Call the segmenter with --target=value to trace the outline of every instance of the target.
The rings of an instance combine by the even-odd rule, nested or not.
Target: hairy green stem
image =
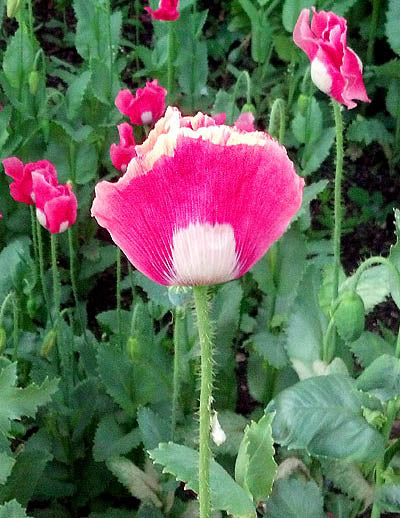
[[[274,101],[271,108],[269,125],[268,129],[268,133],[273,136],[278,138],[279,142],[282,143],[285,136],[286,115],[285,110],[285,103],[283,99],[279,98]],[[279,129],[277,132],[277,120],[279,120]]]
[[[246,82],[246,103],[249,104],[251,103],[251,80],[248,71],[242,71],[238,76],[236,82],[233,92],[233,96],[230,104],[230,108],[227,115],[227,124],[233,124],[233,115],[235,103],[239,93],[239,88],[243,78]]]
[[[33,247],[34,249],[35,265],[37,265],[39,259],[38,254],[37,234],[36,231],[36,219],[35,210],[32,204],[31,206],[30,204],[31,227],[32,237]]]
[[[13,304],[13,361],[16,361],[18,357],[19,333],[19,302],[18,297],[16,293],[14,293],[12,298]]]
[[[371,65],[373,62],[374,45],[375,43],[377,28],[379,19],[380,9],[381,0],[372,0],[372,14],[371,18],[369,36],[366,57],[366,64]]]
[[[57,320],[60,312],[60,294],[61,290],[59,274],[57,262],[57,234],[50,234],[51,244],[51,255],[52,269],[53,291],[54,320]]]
[[[201,352],[200,414],[199,455],[199,492],[200,518],[210,518],[211,512],[209,475],[211,458],[211,452],[209,442],[210,435],[212,388],[213,378],[212,369],[213,365],[212,352],[212,338],[213,332],[211,322],[209,316],[209,306],[206,286],[199,286],[193,288],[195,307],[197,318],[197,324],[199,333]]]
[[[2,326],[5,310],[7,305],[10,300],[12,301],[13,293],[14,292],[9,292],[7,296],[5,298],[0,307],[0,326]]]
[[[173,336],[174,350],[174,359],[173,382],[172,407],[171,418],[171,440],[174,441],[177,419],[177,413],[179,405],[180,395],[180,383],[181,375],[180,370],[182,347],[182,343],[184,335],[185,317],[185,308],[177,306],[175,310],[174,315],[174,332]]]
[[[168,98],[167,104],[170,104],[173,100],[174,75],[174,67],[173,63],[174,53],[174,31],[173,20],[168,22],[168,38],[167,61],[167,100]]]
[[[117,269],[116,292],[117,314],[118,340],[120,347],[122,347],[122,338],[121,315],[121,256],[122,254],[120,248],[117,247],[117,255],[116,259],[117,263]]]
[[[36,220],[37,240],[38,247],[39,265],[39,272],[44,300],[46,305],[46,310],[51,322],[52,322],[51,306],[50,303],[46,285],[45,274],[44,258],[43,247],[42,228],[38,220]]]

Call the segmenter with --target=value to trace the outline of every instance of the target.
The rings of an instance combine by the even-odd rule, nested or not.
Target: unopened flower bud
[[[245,113],[250,112],[254,114],[255,116],[256,112],[256,109],[254,105],[250,103],[245,103],[242,108],[241,113]]]
[[[48,332],[43,341],[42,347],[40,352],[40,356],[44,357],[48,357],[52,350],[56,342],[57,337],[57,333],[55,329],[53,328]]]
[[[359,338],[364,329],[365,323],[365,309],[363,301],[359,295],[355,292],[347,292],[342,295],[337,307],[333,315],[333,318],[339,335],[347,342],[353,342]]]
[[[220,424],[218,420],[218,415],[216,411],[214,411],[214,413],[211,419],[211,434],[213,442],[218,446],[222,445],[226,440],[226,435]]]
[[[168,296],[170,301],[175,307],[187,305],[192,299],[192,288],[185,286],[170,286],[168,289]]]
[[[2,352],[5,346],[6,342],[6,332],[3,326],[0,326],[0,353]]]
[[[7,0],[7,17],[11,18],[15,17],[19,9],[21,2],[21,0]]]
[[[30,93],[35,96],[38,90],[40,77],[40,73],[36,70],[32,70],[29,75],[29,76],[28,80]]]
[[[307,110],[308,104],[310,100],[309,96],[304,94],[300,94],[297,101],[297,105],[302,115],[305,115]]]
[[[140,345],[137,338],[134,336],[130,336],[128,339],[126,347],[129,355],[133,362],[137,362],[140,358]]]

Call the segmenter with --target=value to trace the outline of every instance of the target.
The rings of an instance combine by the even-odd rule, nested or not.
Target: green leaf
[[[313,97],[309,98],[309,102],[311,102],[310,117],[308,121],[306,115],[303,115],[299,110],[292,121],[292,126],[293,134],[300,143],[305,144],[310,144],[315,142],[320,139],[322,131],[323,123],[322,111],[321,110],[318,101]]]
[[[185,35],[180,41],[181,51],[177,58],[178,76],[179,84],[183,93],[195,97],[199,97],[207,81],[208,72],[207,45],[205,41],[197,41],[188,30]],[[192,56],[196,57],[195,61]]]
[[[268,518],[325,518],[325,514],[323,510],[323,499],[319,488],[313,480],[306,482],[291,478],[292,479],[281,480],[277,481],[271,496],[268,502]]]
[[[143,407],[138,410],[137,419],[143,443],[146,449],[153,449],[157,447],[159,443],[167,441],[170,437],[170,424],[149,408]]]
[[[270,494],[277,468],[274,458],[274,452],[271,423],[273,418],[273,414],[266,414],[257,422],[252,422],[246,427],[243,439],[239,449],[235,467],[235,479],[246,491],[256,504],[263,500],[267,500]]]
[[[221,89],[217,92],[212,112],[214,116],[216,113],[226,112],[227,116],[226,124],[231,124],[235,121],[239,114],[239,110],[233,100],[233,96],[224,90]]]
[[[303,175],[306,176],[317,170],[325,159],[328,157],[330,150],[334,142],[335,136],[335,128],[324,128],[320,137],[313,145],[309,147],[310,153],[307,153],[305,162],[302,163],[303,171]]]
[[[216,510],[224,510],[230,515],[236,518],[256,518],[256,512],[254,506],[246,493],[215,460],[212,459],[210,469],[210,481],[211,503],[212,508]],[[177,480],[185,482],[185,487],[198,493],[198,465],[199,459],[198,452],[190,448],[169,442],[160,444],[158,448],[150,451],[149,454],[153,461],[164,466],[164,471],[173,474]]]
[[[34,417],[39,406],[46,404],[51,400],[51,396],[57,391],[59,379],[50,380],[46,379],[41,386],[34,384],[29,385],[25,388],[19,388],[15,387],[17,380],[17,363],[13,363],[2,369],[0,376],[0,399],[1,403],[0,410],[0,433],[7,434],[10,428],[10,420],[19,419],[23,416]]]
[[[357,379],[357,385],[358,389],[367,392],[369,392],[383,401],[387,401],[398,397],[400,390],[400,360],[393,356],[392,355],[384,354],[373,361]]]
[[[79,273],[79,280],[85,280],[98,273],[103,272],[107,268],[111,266],[115,263],[116,259],[116,247],[112,245],[99,246],[99,252],[95,259],[82,260],[81,267]]]
[[[25,84],[27,84],[29,75],[33,68],[33,64],[36,50],[36,44],[34,47],[32,40],[29,36],[28,30],[25,24],[22,22],[12,38],[11,38],[4,54],[3,63],[3,70],[8,81],[12,87],[17,88]]]
[[[85,71],[77,76],[70,85],[66,93],[66,99],[67,107],[68,119],[72,120],[78,115],[82,105],[85,94],[91,78],[91,71]]]
[[[132,495],[140,500],[150,501],[157,507],[162,507],[162,503],[156,494],[161,490],[158,480],[154,478],[140,469],[130,460],[124,457],[113,457],[106,461],[107,466],[110,470],[118,479],[121,484],[125,486]]]
[[[252,335],[248,342],[253,344],[254,350],[273,367],[277,369],[280,369],[288,364],[288,360],[284,345],[285,337],[281,334],[275,335],[267,331],[261,331],[253,335]]]
[[[357,285],[357,292],[363,300],[366,313],[370,312],[377,304],[385,301],[393,289],[393,281],[391,273],[385,265],[378,265],[369,268],[363,272]],[[350,276],[345,282],[341,284],[339,291],[342,292],[346,291],[352,284],[353,280],[353,276]]]
[[[367,331],[361,334],[359,339],[349,345],[352,351],[359,359],[363,367],[366,368],[382,355],[389,355],[394,356],[395,352],[393,346],[386,341],[380,336],[378,334]]]
[[[382,145],[389,144],[389,145],[393,143],[393,135],[388,131],[383,123],[377,119],[364,119],[359,116],[358,118],[351,123],[347,130],[346,135],[347,139],[350,140],[363,143],[368,146],[374,141],[375,141]]]
[[[397,112],[400,101],[400,93],[399,78],[393,79],[389,82],[388,90],[386,98],[386,107],[389,113],[395,118],[397,117]]]
[[[361,393],[356,390],[354,380],[346,376],[337,374],[310,378],[299,382],[293,386],[280,393],[270,405],[270,410],[277,410],[273,423],[273,434],[276,441],[290,449],[300,448],[305,449],[313,455],[320,455],[333,458],[359,462],[376,461],[384,452],[384,441],[382,436],[366,422],[362,414],[363,404]]]
[[[393,51],[400,55],[400,35],[398,29],[398,21],[400,18],[400,3],[396,0],[388,0],[388,9],[386,13],[386,24],[385,26],[387,39]]]
[[[390,251],[389,258],[394,265],[400,274],[400,210],[395,208],[394,213],[395,231],[396,239],[396,243],[390,247]],[[400,308],[400,295],[399,288],[397,285],[397,279],[392,279],[392,285],[391,293],[394,300],[398,308]]]
[[[0,452],[0,484],[4,484],[9,476],[15,463],[15,459],[4,452]]]
[[[23,451],[16,457],[16,462],[8,479],[6,485],[0,487],[0,502],[3,503],[14,498],[23,505],[27,505],[33,494],[47,463],[54,457],[46,451],[30,450],[32,451]]]
[[[382,511],[386,511],[391,513],[395,513],[400,512],[400,484],[385,484],[376,488],[374,497],[379,507]]]
[[[97,149],[95,144],[89,141],[83,141],[78,147],[76,157],[76,183],[80,185],[84,185],[91,181],[95,178],[98,165],[98,154]]]
[[[285,0],[283,5],[282,16],[282,20],[284,28],[289,32],[292,33],[297,20],[299,16],[302,9],[307,7],[310,8],[314,5],[312,1],[306,0]]]
[[[26,513],[22,506],[15,500],[12,500],[3,505],[0,505],[0,518],[29,518]]]
[[[168,294],[168,287],[160,285],[151,280],[140,272],[136,271],[132,272],[133,280],[134,285],[140,286],[146,293],[149,299],[150,300],[166,308],[172,309],[172,305],[169,299]],[[130,288],[130,283],[128,285]]]
[[[306,185],[303,192],[303,197],[302,204],[299,210],[292,220],[292,223],[300,218],[306,223],[302,225],[302,229],[307,229],[311,224],[310,209],[310,205],[311,201],[315,200],[320,193],[326,188],[329,183],[329,180],[321,180],[311,183],[310,185]]]
[[[0,251],[0,257],[0,301],[2,302],[12,288],[13,286],[13,279],[22,263],[30,257],[29,248],[30,241],[28,237],[23,237],[14,240]]]
[[[128,433],[125,433],[122,428],[117,422],[113,415],[106,415],[101,420],[97,428],[94,440],[93,451],[93,457],[96,462],[101,462],[113,457],[129,453],[134,448],[138,446],[140,442],[140,436],[138,428],[135,428]]]
[[[364,477],[359,467],[356,463],[352,463],[323,458],[319,458],[325,477],[332,482],[335,487],[339,489],[350,497],[362,502],[365,510],[372,502],[373,498],[373,488],[369,482]]]

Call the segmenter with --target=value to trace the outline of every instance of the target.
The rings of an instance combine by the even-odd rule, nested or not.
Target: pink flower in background
[[[178,0],[160,0],[158,9],[153,10],[149,7],[145,7],[145,10],[150,13],[153,19],[164,21],[171,21],[175,20],[179,18],[180,14],[178,10],[179,2]]]
[[[321,90],[349,108],[353,108],[357,105],[353,100],[360,100],[366,102],[370,102],[366,92],[362,77],[362,62],[354,51],[347,46],[347,20],[333,13],[324,11],[317,12],[313,6],[313,16],[310,28],[309,19],[310,13],[309,9],[302,9],[293,32],[294,41],[307,55],[311,62],[311,77],[315,85]]]
[[[156,122],[163,114],[165,110],[165,100],[167,92],[166,89],[158,85],[157,78],[151,82],[147,82],[145,87],[137,89],[135,96],[127,89],[119,91],[115,100],[115,104],[121,113],[129,117],[132,124],[141,125],[143,124],[150,125]]]
[[[44,176],[37,172],[32,172],[32,178],[33,190],[36,207],[36,213],[39,223],[53,233],[59,233],[64,231],[75,222],[77,214],[77,201],[70,185],[59,185],[48,182]]]
[[[246,131],[248,132],[255,131],[254,122],[255,118],[252,112],[245,112],[240,114],[235,123],[234,126],[238,129],[242,131]]]
[[[123,251],[134,266],[154,281],[164,285],[205,285],[229,281],[246,273],[252,266],[282,234],[301,204],[304,180],[297,175],[284,147],[264,132],[245,132],[217,123],[210,117],[199,112],[195,117],[182,117],[177,108],[169,107],[164,118],[160,119],[143,144],[136,147],[137,156],[130,163],[126,172],[117,183],[101,182],[96,186],[96,194],[92,208],[92,214],[101,226],[108,229],[114,241]]]
[[[225,124],[226,120],[226,114],[225,112],[221,112],[214,115],[212,117],[217,125],[221,125]]]
[[[32,173],[36,172],[44,177],[50,183],[54,185],[57,183],[57,174],[56,170],[52,164],[45,160],[23,164],[22,161],[15,157],[9,157],[2,161],[4,168],[6,174],[14,180],[10,185],[10,194],[14,200],[32,205],[35,201],[32,195],[33,191],[32,184]]]
[[[110,156],[114,167],[120,171],[125,172],[128,165],[131,159],[136,156],[135,147],[135,142],[133,134],[133,128],[127,123],[123,123],[118,126],[118,130],[120,139],[120,143],[118,144],[113,143],[110,148]]]

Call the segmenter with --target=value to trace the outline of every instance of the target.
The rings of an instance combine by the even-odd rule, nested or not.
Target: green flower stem
[[[283,99],[278,98],[273,102],[271,109],[269,125],[268,129],[268,133],[273,136],[278,138],[279,142],[282,144],[285,136],[286,116],[285,107],[285,103]],[[279,120],[279,131],[277,131],[277,120]]]
[[[233,115],[235,103],[239,93],[239,88],[243,78],[246,82],[246,103],[251,105],[251,80],[248,71],[242,71],[238,76],[236,82],[233,92],[233,95],[227,115],[227,124],[233,124]]]
[[[121,316],[121,256],[122,254],[120,248],[117,247],[117,255],[116,259],[117,263],[117,269],[116,292],[117,314],[118,340],[121,348],[122,346],[122,339]]]
[[[0,307],[0,326],[2,326],[4,317],[4,312],[5,314],[6,307],[9,301],[12,300],[13,294],[13,292],[10,292],[5,298]]]
[[[111,1],[109,0],[106,2],[107,22],[107,31],[108,41],[109,75],[109,94],[110,102],[114,101],[112,100],[113,79],[113,53],[112,44],[111,21]]]
[[[209,316],[209,304],[206,286],[198,286],[193,288],[195,307],[197,318],[197,324],[199,333],[201,352],[201,371],[200,404],[200,426],[199,449],[199,492],[200,518],[210,518],[211,512],[209,474],[211,458],[211,452],[209,443],[210,433],[211,414],[212,388],[213,377],[212,370],[213,363],[212,354],[212,341],[213,331],[211,322]]]
[[[374,46],[376,37],[376,33],[379,19],[381,0],[372,0],[372,13],[370,25],[369,37],[367,50],[366,57],[366,64],[371,65],[373,62],[373,58]]]
[[[53,301],[55,320],[57,320],[60,312],[60,294],[61,290],[59,274],[57,262],[57,234],[50,234],[51,244],[51,256],[52,268],[53,290]]]
[[[173,20],[168,22],[168,38],[167,61],[167,104],[171,103],[173,99],[174,77],[174,67],[173,63],[174,57],[174,31]]]
[[[18,297],[16,293],[14,293],[12,298],[13,304],[13,357],[13,361],[16,361],[18,357],[19,333],[19,302]]]
[[[80,328],[80,332],[82,332],[86,343],[88,343],[85,326],[84,326],[79,304],[78,290],[77,287],[76,278],[75,257],[74,242],[73,227],[69,227],[67,231],[68,233],[69,252],[70,264],[70,275],[71,283],[76,310],[78,316]]]
[[[180,395],[180,380],[181,376],[180,369],[182,348],[182,344],[184,337],[184,327],[186,323],[185,318],[185,308],[177,306],[175,310],[174,315],[174,333],[173,337],[174,349],[174,360],[173,383],[173,387],[171,421],[171,440],[174,440],[177,418],[177,413],[179,405]]]
[[[52,322],[52,316],[50,308],[51,308],[45,280],[45,271],[44,262],[43,247],[42,228],[39,222],[36,219],[37,241],[38,246],[39,266],[39,272],[44,300],[46,305],[46,310],[51,322]]]
[[[37,264],[39,259],[38,256],[38,246],[37,242],[36,223],[36,219],[35,210],[32,204],[31,206],[30,204],[31,227],[33,246],[34,250],[35,264]]]
[[[339,274],[341,262],[340,260],[341,240],[341,232],[342,210],[341,202],[342,190],[343,160],[344,151],[343,150],[343,123],[341,113],[341,104],[335,100],[332,100],[334,112],[336,135],[336,160],[335,183],[334,217],[335,222],[333,239],[334,243],[334,272],[333,277],[332,300],[333,301],[337,298],[339,286]]]

